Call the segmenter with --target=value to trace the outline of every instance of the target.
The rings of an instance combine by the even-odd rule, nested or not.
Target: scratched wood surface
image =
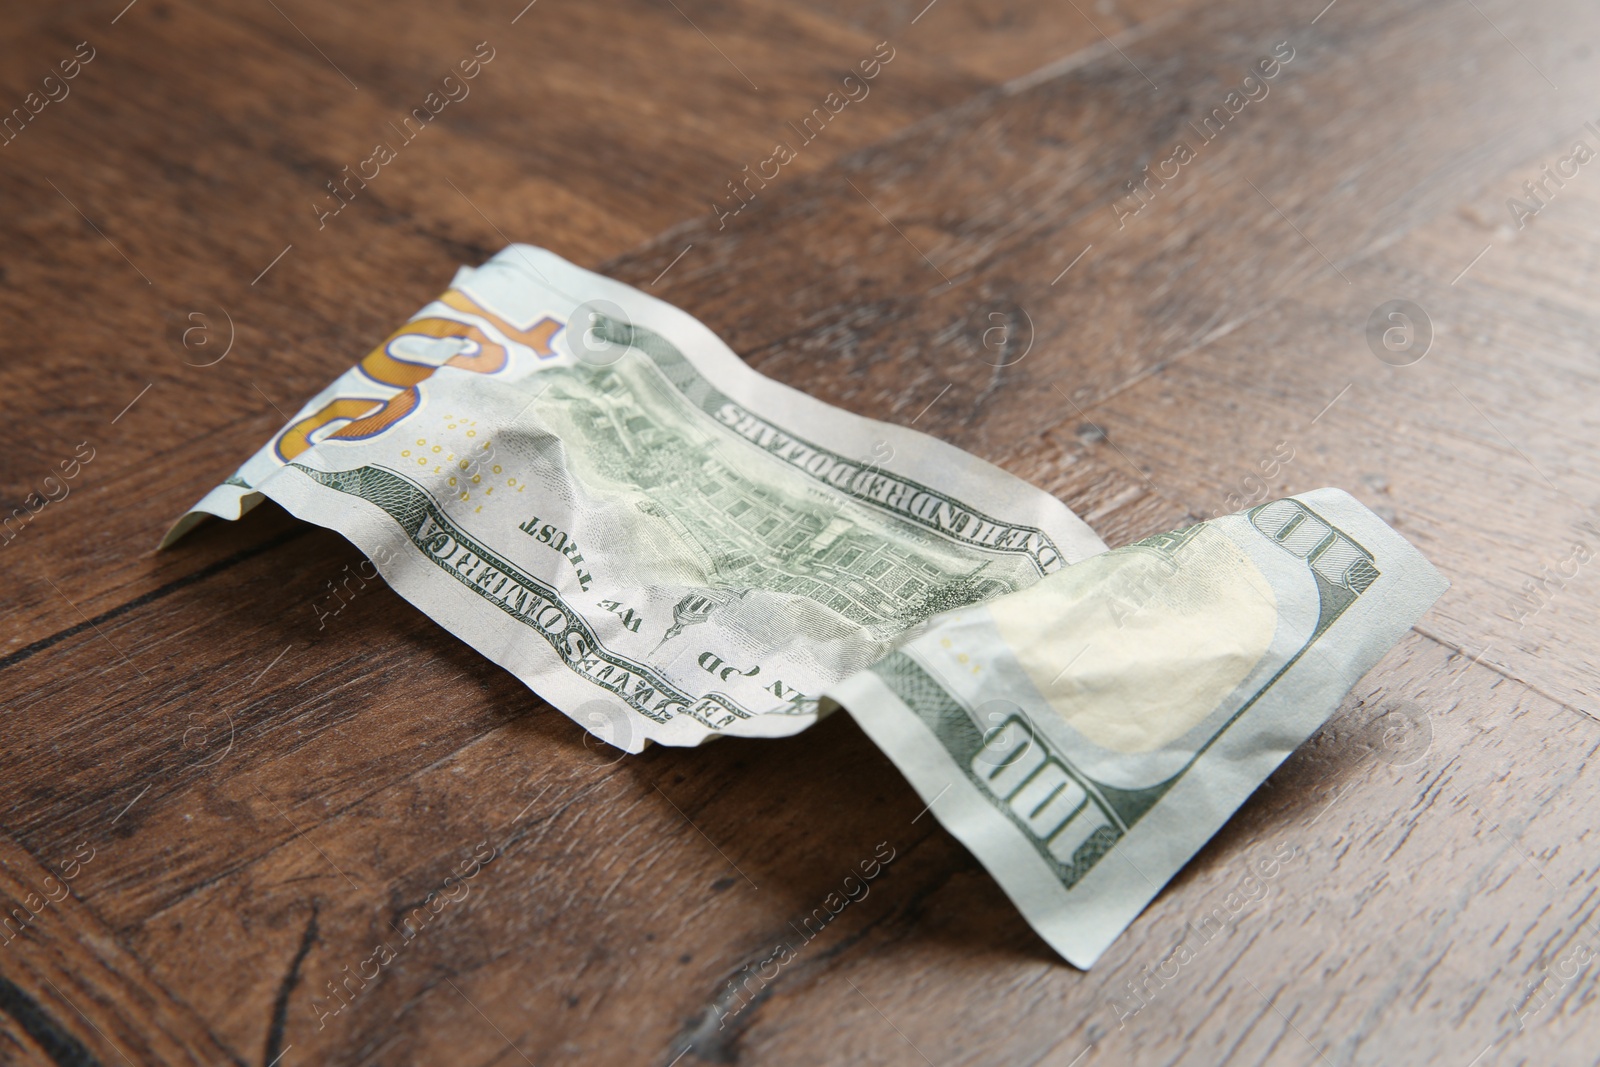
[[[0,1061],[48,1063],[1040,1063],[1593,1063],[1599,857],[1593,833],[1600,621],[1591,556],[1599,552],[1600,162],[1573,163],[1575,140],[1600,150],[1600,14],[1585,2],[1029,3],[713,3],[197,4],[141,0],[6,13],[0,84],[15,106],[86,39],[95,58],[0,151],[5,511],[78,460],[69,488],[2,546],[5,615],[0,624],[0,896],[32,917],[0,947]],[[796,739],[617,758],[377,583],[317,632],[310,602],[359,555],[337,537],[267,510],[153,555],[163,525],[266,438],[292,408],[449,281],[510,239],[533,241],[655,292],[703,319],[761,370],[849,409],[931,430],[1055,492],[1115,545],[1274,493],[1339,484],[1385,515],[1452,579],[1452,590],[1086,974],[1053,959],[974,860],[930,819],[891,765],[841,716]],[[882,40],[896,58],[750,206],[720,220],[712,205]],[[483,41],[494,53],[460,99],[319,230],[326,188]],[[883,843],[895,852],[882,877],[741,1012],[723,992]],[[430,892],[468,869],[467,892],[342,1002],[330,994]],[[1403,351],[1375,353],[1366,331],[1375,308],[1411,300],[1429,323]],[[1174,975],[1167,962],[1186,926],[1221,910],[1226,932]],[[1280,70],[1233,115],[1224,102],[1260,58],[1278,54]]]

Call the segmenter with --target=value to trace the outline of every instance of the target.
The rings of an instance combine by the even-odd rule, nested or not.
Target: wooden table
[[[755,0],[396,0],[320,6],[304,0],[95,0],[6,10],[0,187],[4,511],[1,639],[0,1061],[63,1064],[1211,1064],[1592,1064],[1600,895],[1595,671],[1600,664],[1600,157],[1600,12],[1590,0],[937,1]],[[155,554],[164,526],[273,433],[283,417],[450,281],[513,239],[533,242],[649,290],[697,315],[761,370],[845,408],[934,432],[1056,493],[1115,545],[1272,495],[1338,484],[1375,508],[1447,573],[1453,589],[1086,974],[1057,960],[872,745],[842,716],[789,741],[726,743],[619,759],[377,582],[319,629],[313,604],[361,558],[341,539],[267,508]],[[737,1012],[728,990],[880,844],[895,856],[871,889]],[[389,959],[375,949],[448,878],[495,849],[455,900]],[[453,95],[369,182],[347,179],[432,93]],[[1175,974],[1167,959],[1189,923],[1220,912],[1225,931]],[[780,141],[797,155],[741,209],[731,191]],[[833,112],[827,95],[880,49],[890,55],[863,97]],[[1413,331],[1384,338],[1383,304],[1410,300]],[[982,344],[998,322],[1009,354],[1000,369]]]

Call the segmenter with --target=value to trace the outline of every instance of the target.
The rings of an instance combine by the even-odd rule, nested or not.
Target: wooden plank
[[[1571,503],[1533,480],[1462,399],[1469,398],[1568,495],[1592,500],[1592,310],[1587,292],[1596,201],[1575,182],[1514,245],[1477,223],[1579,124],[1593,82],[1579,55],[1598,29],[1591,10],[1556,2],[1487,16],[1444,3],[1330,10],[1312,29],[1266,3],[1208,10],[1032,85],[982,98],[784,188],[723,232],[705,218],[609,265],[619,276],[646,283],[688,242],[698,246],[659,286],[773,374],[872,415],[928,426],[1057,492],[1117,543],[1209,513],[1288,431],[1306,442],[1275,485],[1343,484],[1393,515],[1457,583],[1440,610],[1373,673],[1087,975],[1051,958],[975,861],[933,823],[887,761],[843,718],[780,745],[734,742],[606,764],[574,727],[376,585],[312,637],[308,601],[356,555],[336,538],[269,518],[256,536],[281,542],[49,645],[0,673],[10,732],[2,779],[31,784],[4,824],[24,848],[43,856],[131,803],[82,885],[83,904],[241,1060],[292,1050],[310,1061],[592,1061],[771,1062],[1223,1062],[1536,1061],[1592,1044],[1591,975],[1552,984],[1548,1006],[1525,995],[1590,935],[1596,874],[1583,827],[1595,801],[1593,723],[1575,711],[1596,633],[1574,594],[1511,635],[1483,613],[1504,600],[1508,569],[1558,557]],[[1261,53],[1287,37],[1297,53],[1271,90],[1121,230],[1110,197]],[[742,1007],[730,994],[881,841],[896,850],[881,879]],[[1376,364],[1362,333],[1375,302],[1398,294],[1437,310],[1441,347],[1403,372]],[[333,1016],[328,992],[486,841],[501,851]],[[1184,928],[1221,908],[1223,933],[1172,978],[1153,978],[1137,1015],[1127,985],[1163,968]],[[1001,374],[980,359],[991,312],[1020,336],[1014,308],[1033,324],[1034,348]],[[1395,748],[1381,716],[1406,700],[1432,745]],[[1242,879],[1280,845],[1292,854],[1251,890]],[[205,561],[242,546],[223,531],[193,553]],[[1520,655],[1467,657],[1502,632]],[[1310,428],[1303,426],[1349,380],[1357,384]],[[169,496],[194,477],[162,464]],[[1450,286],[1482,241],[1498,247]],[[19,555],[23,596],[44,602]],[[462,240],[495,244],[481,218]],[[1456,79],[1462,55],[1479,64],[1476,80]],[[1095,253],[1049,284],[1091,242]]]
[[[84,827],[84,838],[42,864],[8,838],[0,836],[0,898],[5,899],[5,916],[0,923],[1,1001],[11,1041],[20,1049],[30,1046],[58,1062],[131,1061],[210,1065],[229,1058],[208,1027],[182,1001],[174,999],[77,898],[78,886],[92,878],[99,850],[89,842],[90,830]]]

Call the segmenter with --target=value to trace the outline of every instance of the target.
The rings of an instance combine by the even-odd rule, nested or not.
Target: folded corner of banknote
[[[1060,570],[1024,590],[940,616],[910,642],[827,691],[895,762],[943,825],[977,856],[1040,935],[1072,964],[1087,969],[1290,752],[1319,728],[1353,686],[1447,589],[1447,582],[1409,543],[1343,490],[1322,489],[1137,542]]]

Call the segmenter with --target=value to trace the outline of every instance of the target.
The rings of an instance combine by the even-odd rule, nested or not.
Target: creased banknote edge
[[[171,524],[157,545],[158,552],[170,547],[209,518],[216,517],[228,521],[236,521],[260,504],[266,496],[243,480],[243,469],[288,427],[314,413],[317,401],[360,363],[360,355],[352,363],[304,401],[294,415],[272,432],[265,443],[249,454],[236,466],[232,475],[209,491]],[[444,292],[459,288],[471,278],[476,268],[459,265]],[[440,299],[432,298],[407,319],[408,323],[422,316]]]
[[[216,487],[170,525],[157,547],[158,551],[164,550],[181,539],[189,532],[210,518],[219,518],[233,522],[253,509],[265,499],[264,495],[254,489],[236,485],[229,482]]]
[[[616,695],[577,676],[552,650],[537,641],[505,628],[505,622],[494,608],[456,588],[452,580],[411,558],[416,548],[389,514],[372,502],[327,488],[293,467],[285,467],[263,481],[258,490],[298,518],[337,532],[370,557],[387,583],[404,599],[451,635],[514,676],[530,691],[587,731],[591,729],[574,713],[590,701],[614,699]],[[776,738],[797,734],[816,722],[820,715],[756,715],[719,731],[687,715],[678,715],[663,724],[641,714],[633,714],[628,721],[640,734],[620,747],[635,755],[651,742],[673,747],[695,747],[720,737]]]
[[[894,446],[894,459],[882,465],[883,472],[938,487],[950,469],[966,468],[960,495],[965,502],[993,514],[1015,512],[1017,495],[1029,502],[1029,514],[1016,515],[1011,521],[1030,521],[1049,533],[1067,564],[1107,550],[1107,546],[1094,530],[1058,498],[985,458],[918,430],[857,413],[819,399],[754,369],[707,325],[683,309],[621,281],[573,264],[554,253],[531,245],[512,244],[483,265],[506,264],[519,271],[527,267],[530,257],[558,270],[572,270],[584,277],[586,299],[594,299],[590,291],[616,290],[602,295],[639,301],[649,312],[649,321],[636,321],[657,330],[687,352],[683,341],[692,339],[690,358],[706,377],[717,376],[717,388],[748,409],[768,419],[775,403],[791,405],[797,414],[783,419],[791,425],[816,424],[848,431],[855,420]],[[777,395],[762,395],[768,389]]]

